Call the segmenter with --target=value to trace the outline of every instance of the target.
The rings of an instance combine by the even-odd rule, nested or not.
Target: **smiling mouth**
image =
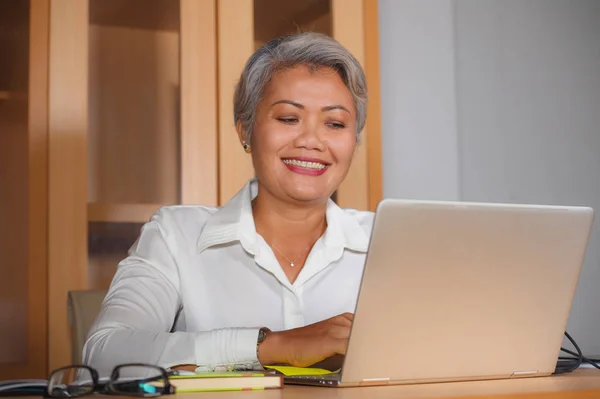
[[[305,168],[306,169],[319,170],[321,170],[325,169],[328,165],[323,163],[315,162],[304,161],[293,159],[283,159],[283,162],[288,165]]]

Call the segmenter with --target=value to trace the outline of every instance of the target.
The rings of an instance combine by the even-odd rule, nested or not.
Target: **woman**
[[[366,84],[363,70],[355,58],[335,40],[321,34],[304,33],[273,40],[255,52],[246,64],[235,92],[234,120],[242,148],[251,155],[256,176],[223,207],[175,206],[161,208],[145,226],[127,258],[121,262],[84,349],[84,361],[106,375],[116,364],[140,362],[181,369],[256,369],[271,364],[311,365],[335,355],[345,354],[373,219],[373,213],[340,209],[330,198],[348,173],[366,117]]]

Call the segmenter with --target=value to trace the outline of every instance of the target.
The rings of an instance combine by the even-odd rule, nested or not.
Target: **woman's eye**
[[[288,124],[293,124],[298,122],[298,120],[297,118],[289,117],[279,117],[281,118],[277,118],[277,120],[283,123]]]
[[[328,122],[327,125],[328,126],[334,129],[341,129],[345,128],[345,125],[343,123],[337,122]]]

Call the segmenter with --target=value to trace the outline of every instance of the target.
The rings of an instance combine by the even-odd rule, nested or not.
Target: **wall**
[[[384,196],[391,197],[441,199],[458,199],[458,172],[454,64],[454,44],[452,18],[452,0],[427,1],[413,0],[381,0],[379,4],[380,26],[380,41],[382,140],[383,176]]]
[[[382,79],[382,113],[384,160],[384,196],[507,202],[590,205],[600,212],[600,37],[600,2],[592,0],[451,0],[426,4],[405,0],[380,0],[380,20]],[[567,328],[587,354],[600,354],[600,232],[600,222],[597,218]]]

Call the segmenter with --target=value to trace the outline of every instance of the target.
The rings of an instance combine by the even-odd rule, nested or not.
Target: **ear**
[[[240,120],[236,124],[236,129],[240,143],[240,144],[244,145],[243,144],[246,140],[246,133]],[[247,143],[248,145],[251,143]]]

